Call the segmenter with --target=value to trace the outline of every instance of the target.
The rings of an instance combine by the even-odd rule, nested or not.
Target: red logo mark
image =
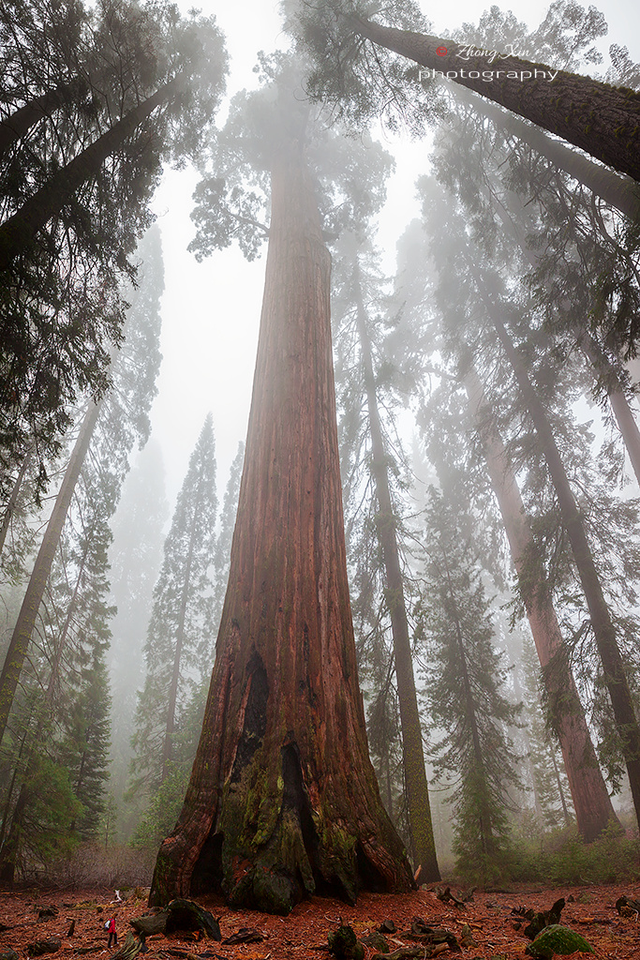
[[[448,51],[447,47],[441,46],[436,49],[436,54],[441,57],[447,56],[448,52]]]

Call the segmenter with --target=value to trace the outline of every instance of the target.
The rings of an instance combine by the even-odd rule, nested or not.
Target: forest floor
[[[299,904],[287,918],[227,908],[220,899],[202,898],[197,901],[219,918],[223,940],[248,927],[264,938],[259,942],[230,945],[210,940],[196,940],[194,934],[156,935],[147,939],[148,952],[144,960],[201,960],[331,960],[327,945],[327,935],[342,923],[350,924],[361,939],[377,929],[384,920],[392,920],[398,932],[387,937],[390,950],[418,946],[408,930],[416,917],[433,926],[444,926],[460,940],[463,925],[468,923],[475,943],[453,954],[447,949],[438,956],[488,960],[526,960],[525,951],[528,941],[513,909],[521,907],[546,910],[561,896],[567,900],[560,922],[583,935],[592,945],[597,958],[640,958],[640,922],[637,915],[626,918],[618,915],[615,904],[622,894],[637,900],[640,896],[640,883],[620,885],[550,888],[514,887],[511,892],[475,892],[473,900],[461,907],[438,900],[434,888],[424,888],[408,895],[363,894],[353,908],[335,899],[318,897]],[[36,891],[24,892],[0,892],[0,955],[11,948],[22,958],[30,957],[29,944],[45,939],[59,939],[59,947],[51,956],[58,960],[86,956],[88,960],[106,960],[116,954],[116,949],[108,950],[104,921],[115,913],[120,947],[129,928],[128,920],[146,913],[146,902],[139,890],[123,902],[114,903],[115,891]],[[55,907],[58,915],[39,918],[40,911]],[[369,960],[376,951],[367,946],[364,960]],[[71,921],[76,921],[70,936]]]

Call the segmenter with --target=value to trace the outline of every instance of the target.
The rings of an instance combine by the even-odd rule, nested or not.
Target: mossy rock
[[[379,932],[372,932],[367,936],[362,938],[362,943],[379,953],[386,954],[390,952],[389,944],[383,935]]]
[[[328,935],[328,944],[329,952],[339,960],[363,960],[364,956],[364,947],[357,938],[355,933],[350,925],[341,925],[338,930]]]
[[[528,945],[525,952],[530,956],[544,960],[550,960],[555,954],[566,955],[579,951],[586,953],[594,953],[593,947],[581,935],[566,927],[558,924],[553,924],[541,930],[532,943]]]

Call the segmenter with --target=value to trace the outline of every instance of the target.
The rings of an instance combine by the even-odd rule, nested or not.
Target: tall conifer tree
[[[215,561],[215,530],[217,515],[216,466],[212,415],[208,414],[191,458],[177,502],[170,531],[165,542],[163,563],[154,591],[154,601],[145,648],[147,674],[136,712],[133,745],[136,753],[132,765],[134,784],[147,784],[153,791],[169,776],[174,754],[174,740],[189,692],[200,680],[201,647],[211,636],[212,569]]]
[[[514,750],[506,728],[516,722],[518,710],[505,696],[505,669],[492,642],[494,632],[487,598],[473,556],[469,532],[469,518],[461,518],[446,500],[432,488],[427,517],[425,584],[423,597],[429,666],[427,680],[431,717],[443,733],[434,751],[436,772],[454,785],[455,845],[460,870],[485,882],[495,880],[504,869],[507,850],[507,828],[508,790],[516,781]]]

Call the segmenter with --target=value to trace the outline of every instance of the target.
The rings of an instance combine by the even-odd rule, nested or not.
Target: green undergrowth
[[[539,882],[551,885],[574,884],[598,884],[617,883],[640,879],[640,842],[637,836],[631,837],[621,833],[618,825],[610,827],[598,840],[586,845],[574,829],[566,829],[547,834],[540,840],[521,840],[512,847],[508,870],[509,880],[519,882]]]

